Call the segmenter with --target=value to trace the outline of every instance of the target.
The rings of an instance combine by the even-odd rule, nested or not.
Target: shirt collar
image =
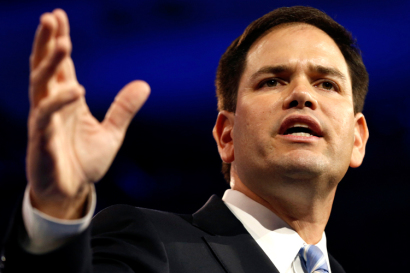
[[[264,206],[248,197],[239,191],[227,189],[222,199],[231,211],[245,227],[250,234],[264,251],[280,272],[286,272],[291,266],[301,247],[306,244],[296,231],[293,230],[289,225],[270,210]],[[322,238],[318,244],[316,244],[328,260],[326,244],[326,237],[324,232]]]

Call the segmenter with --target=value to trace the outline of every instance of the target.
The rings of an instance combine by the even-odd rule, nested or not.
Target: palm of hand
[[[27,158],[27,175],[30,186],[33,205],[49,215],[62,218],[74,218],[78,216],[78,212],[83,205],[89,189],[88,185],[99,180],[105,174],[113,160],[123,140],[127,128],[132,118],[145,101],[149,93],[149,87],[145,82],[137,81],[130,83],[121,90],[108,111],[102,124],[92,116],[85,101],[83,87],[77,82],[73,63],[70,56],[71,46],[68,27],[68,20],[63,10],[56,10],[52,13],[43,15],[40,26],[35,39],[31,61],[30,98],[31,106],[28,125],[29,129],[29,136]]]

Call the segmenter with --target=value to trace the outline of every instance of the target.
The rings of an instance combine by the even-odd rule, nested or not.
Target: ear
[[[355,124],[354,135],[355,139],[354,140],[354,144],[352,154],[351,156],[350,167],[355,168],[359,167],[362,163],[365,153],[365,149],[369,136],[369,132],[365,118],[363,114],[362,113],[358,113],[355,117],[356,122]]]
[[[222,160],[227,163],[232,163],[234,160],[234,152],[233,137],[234,117],[234,113],[223,110],[223,111],[219,112],[215,125],[213,129],[213,135],[218,147],[218,151],[220,155]]]

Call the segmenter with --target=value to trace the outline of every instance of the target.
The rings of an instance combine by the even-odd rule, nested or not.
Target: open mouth
[[[293,127],[288,128],[284,133],[283,135],[291,135],[307,137],[315,136],[319,137],[314,131],[310,129],[308,125],[304,124],[294,124]]]
[[[279,130],[279,134],[284,135],[289,135],[305,137],[323,137],[322,129],[318,122],[313,118],[307,115],[294,115],[288,117],[283,121]]]

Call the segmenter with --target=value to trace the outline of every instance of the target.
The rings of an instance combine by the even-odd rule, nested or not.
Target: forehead
[[[304,67],[319,66],[335,68],[342,72],[349,79],[348,68],[343,55],[334,40],[323,31],[314,26],[300,23],[280,25],[270,30],[267,34],[258,39],[251,47],[248,51],[244,76],[257,70],[264,66],[279,65],[286,65],[295,69],[299,67],[304,68]]]

